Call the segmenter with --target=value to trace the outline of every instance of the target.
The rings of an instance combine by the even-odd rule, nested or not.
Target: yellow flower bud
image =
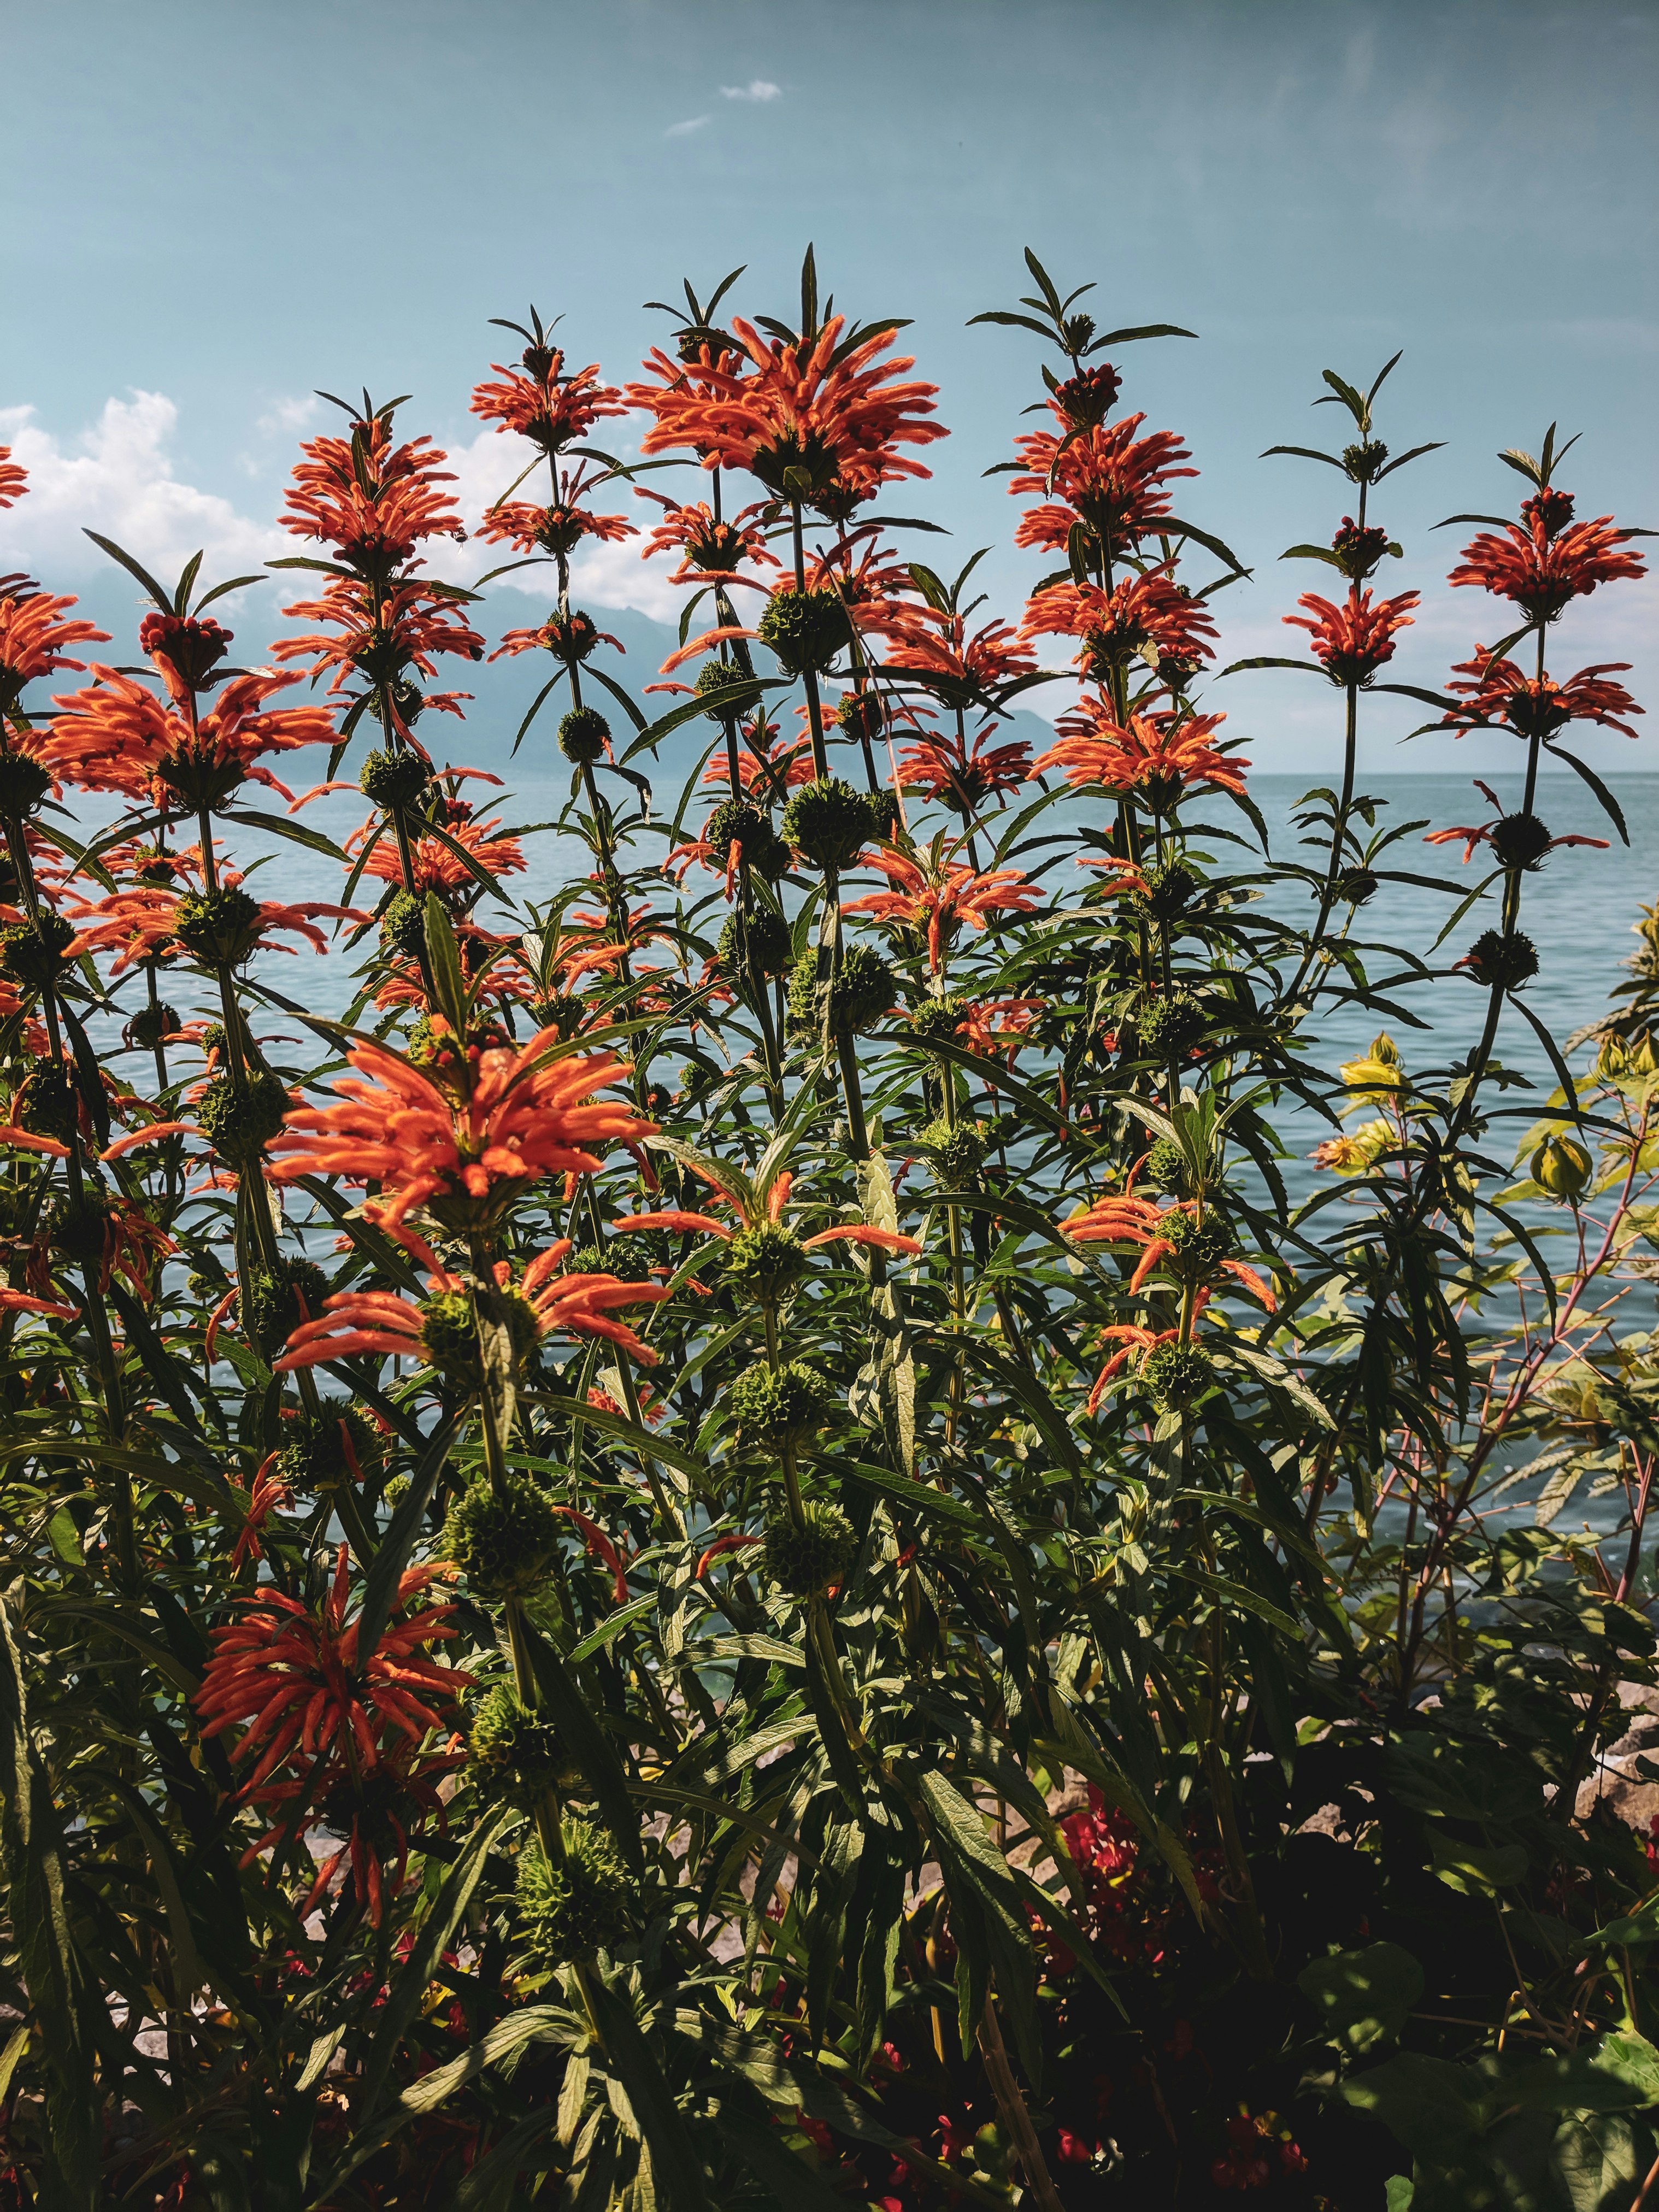
[[[1559,1134],[1542,1144],[1533,1156],[1530,1170],[1533,1182],[1555,1197],[1565,1199],[1575,1205],[1588,1186],[1593,1176],[1594,1164],[1589,1152],[1573,1139]]]

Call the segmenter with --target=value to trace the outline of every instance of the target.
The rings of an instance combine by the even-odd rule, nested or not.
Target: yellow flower
[[[1394,1131],[1387,1121],[1379,1118],[1364,1125],[1355,1132],[1334,1137],[1320,1144],[1310,1157],[1316,1166],[1346,1176],[1358,1175],[1370,1169],[1394,1139]]]

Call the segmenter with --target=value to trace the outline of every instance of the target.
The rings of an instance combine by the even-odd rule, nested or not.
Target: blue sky
[[[222,567],[283,550],[270,526],[297,438],[321,422],[312,387],[412,393],[404,422],[451,445],[474,503],[514,472],[465,404],[496,347],[489,315],[561,313],[570,357],[624,376],[664,320],[640,305],[747,262],[742,307],[787,313],[806,240],[839,303],[860,315],[898,313],[954,435],[931,453],[936,479],[904,503],[951,526],[939,561],[994,544],[985,571],[997,605],[1014,611],[1041,564],[1011,548],[1014,505],[981,471],[1001,458],[1037,385],[1036,340],[963,325],[1022,289],[1027,243],[1066,285],[1093,278],[1112,321],[1173,320],[1201,337],[1126,349],[1130,404],[1186,435],[1204,474],[1182,502],[1257,572],[1224,602],[1229,653],[1294,650],[1278,618],[1326,572],[1275,561],[1291,542],[1328,537],[1346,489],[1334,472],[1258,453],[1334,426],[1308,409],[1324,366],[1364,379],[1402,345],[1382,433],[1395,448],[1438,436],[1449,447],[1401,475],[1382,513],[1408,551],[1388,581],[1426,592],[1401,670],[1431,682],[1494,628],[1485,604],[1441,582],[1461,538],[1426,527],[1448,513],[1510,505],[1520,483],[1492,459],[1500,445],[1534,447],[1552,416],[1587,434],[1563,477],[1586,512],[1659,525],[1653,412],[1659,8],[1651,5],[1164,0],[213,0],[3,7],[8,76],[0,428],[36,471],[40,495],[0,521],[0,568],[25,562],[130,623],[131,593],[93,575],[82,521],[173,566],[202,542]],[[1242,676],[1217,693],[1264,769],[1326,764],[1333,702],[1313,684]],[[1651,687],[1655,588],[1610,590],[1566,621],[1552,665],[1628,659]],[[1468,768],[1505,758],[1432,739],[1394,750],[1415,713],[1377,702],[1366,750],[1375,768]],[[588,604],[665,611],[662,583],[627,550],[589,574]],[[515,693],[509,669],[480,678],[475,750],[487,752]],[[509,589],[489,610],[495,628],[532,618],[534,603]],[[1645,752],[1604,737],[1594,756],[1614,768],[1645,764]],[[270,629],[270,601],[238,617]]]

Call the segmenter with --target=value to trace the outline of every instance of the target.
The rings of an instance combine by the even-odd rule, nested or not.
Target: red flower
[[[1449,581],[1455,586],[1475,586],[1517,604],[1534,623],[1555,620],[1574,597],[1587,595],[1603,582],[1642,577],[1646,572],[1642,555],[1619,550],[1635,532],[1615,528],[1611,515],[1585,522],[1566,523],[1572,504],[1571,495],[1551,491],[1525,503],[1522,524],[1506,524],[1504,536],[1482,532],[1464,549],[1462,564],[1449,573]]]
[[[1130,715],[1127,724],[1120,726],[1109,701],[1086,693],[1072,714],[1061,717],[1055,726],[1060,741],[1036,761],[1036,769],[1062,769],[1073,787],[1097,784],[1113,793],[1142,792],[1159,811],[1170,806],[1183,794],[1200,788],[1221,788],[1242,793],[1249,761],[1221,751],[1208,742],[1225,716]]]
[[[741,319],[732,325],[744,355],[717,356],[706,346],[696,362],[683,365],[654,349],[645,367],[658,382],[629,386],[628,398],[656,417],[641,446],[646,455],[690,447],[708,466],[741,467],[754,474],[774,493],[817,501],[825,495],[866,498],[883,482],[930,474],[921,464],[896,452],[899,446],[926,444],[948,434],[931,421],[937,387],[920,382],[883,382],[915,365],[908,356],[882,361],[891,343],[891,332],[878,331],[837,358],[846,319],[833,315],[811,339],[769,341]]]
[[[228,679],[212,708],[195,722],[162,702],[149,689],[110,667],[93,664],[96,684],[78,693],[53,698],[60,711],[40,753],[43,765],[85,789],[112,791],[165,804],[167,795],[191,807],[220,804],[244,779],[253,779],[292,797],[259,763],[260,756],[331,740],[335,728],[330,710],[315,705],[270,709],[265,702],[299,680],[298,675],[258,671]]]
[[[1074,432],[1061,409],[1049,403],[1066,434],[1036,432],[1015,441],[1024,468],[1010,477],[1010,494],[1039,493],[1048,502],[1027,511],[1016,530],[1016,544],[1065,550],[1072,528],[1080,525],[1109,562],[1130,550],[1170,514],[1170,499],[1166,486],[1175,477],[1197,476],[1196,469],[1177,465],[1189,457],[1176,434],[1160,431],[1136,440],[1144,413]]]
[[[351,1182],[379,1185],[373,1208],[381,1223],[395,1226],[413,1207],[427,1206],[446,1226],[459,1231],[487,1226],[507,1201],[550,1173],[595,1173],[601,1163],[590,1146],[615,1139],[636,1143],[657,1131],[623,1102],[598,1102],[592,1096],[629,1072],[610,1054],[550,1056],[560,1043],[557,1030],[542,1030],[520,1050],[489,1049],[481,1054],[467,1093],[458,1100],[383,1045],[363,1039],[348,1056],[359,1074],[336,1082],[337,1103],[289,1114],[270,1173],[276,1182],[337,1175]]]
[[[307,1917],[349,1850],[358,1897],[378,1927],[386,1888],[383,1859],[395,1848],[400,1883],[409,1844],[404,1821],[410,1805],[442,1814],[431,1784],[457,1762],[453,1755],[422,1756],[428,1731],[453,1724],[456,1691],[471,1685],[471,1676],[429,1660],[421,1647],[453,1636],[449,1607],[435,1607],[399,1620],[394,1608],[449,1570],[441,1563],[410,1569],[400,1579],[392,1618],[363,1668],[357,1662],[358,1621],[346,1622],[349,1552],[341,1546],[331,1593],[318,1614],[269,1587],[241,1601],[251,1608],[243,1620],[215,1632],[216,1650],[195,1701],[208,1739],[243,1721],[249,1723],[230,1755],[233,1764],[259,1750],[258,1764],[235,1798],[282,1809],[274,1826],[243,1853],[242,1864],[321,1811],[328,1821],[349,1821],[349,1840],[323,1865],[300,1911]]]
[[[1297,603],[1314,617],[1284,617],[1285,624],[1302,628],[1311,633],[1314,653],[1335,684],[1367,685],[1377,669],[1393,657],[1395,632],[1413,623],[1412,610],[1420,597],[1415,591],[1374,602],[1372,593],[1352,584],[1346,603],[1340,606],[1313,593],[1302,595]]]
[[[988,913],[1000,911],[1030,912],[1040,903],[1041,895],[1018,871],[978,872],[969,866],[938,860],[926,867],[890,847],[876,855],[870,864],[886,876],[893,889],[842,903],[843,915],[866,914],[883,922],[926,929],[931,969],[939,972],[944,949],[964,919],[983,932]]]
[[[234,635],[210,617],[187,617],[154,611],[143,617],[139,629],[139,644],[163,678],[174,704],[186,709],[196,694],[211,686],[210,672],[228,650]]]
[[[1579,846],[1609,850],[1609,841],[1574,833],[1550,839],[1534,817],[1505,816],[1500,799],[1489,785],[1477,778],[1474,785],[1498,811],[1497,818],[1480,825],[1451,827],[1428,834],[1423,841],[1437,846],[1462,838],[1466,841],[1462,864],[1466,866],[1478,846],[1491,842],[1498,842],[1501,856],[1511,861],[1519,857],[1534,868],[1546,854],[1560,847]],[[1530,833],[1531,842],[1523,854],[1504,854],[1497,834],[1506,821],[1518,823],[1523,835]],[[1335,1139],[1329,1142],[1339,1145],[1344,1140]]]
[[[1084,641],[1078,662],[1096,675],[1124,664],[1137,653],[1150,652],[1155,660],[1181,664],[1183,673],[1212,657],[1216,629],[1204,603],[1175,583],[1165,567],[1127,579],[1109,593],[1092,585],[1066,581],[1041,589],[1029,602],[1021,635],[1028,638],[1046,633],[1069,635]]]
[[[458,1689],[470,1686],[471,1677],[422,1656],[422,1646],[455,1636],[447,1624],[453,1607],[435,1607],[388,1624],[363,1670],[357,1662],[357,1621],[347,1621],[349,1553],[341,1545],[331,1592],[318,1614],[270,1587],[243,1601],[249,1608],[243,1619],[213,1632],[215,1650],[195,1699],[204,1741],[246,1723],[229,1757],[234,1765],[258,1752],[257,1764],[237,1793],[239,1800],[254,1798],[278,1770],[295,1761],[341,1756],[357,1771],[373,1771],[385,1757],[388,1735],[399,1734],[417,1745],[428,1729],[443,1728]],[[451,1570],[441,1563],[406,1570],[398,1586],[398,1606]]]
[[[28,491],[27,473],[21,465],[13,461],[11,456],[12,449],[7,446],[0,446],[0,509],[9,508]]]
[[[498,432],[516,431],[551,455],[587,433],[600,417],[623,416],[627,411],[620,390],[600,384],[599,365],[592,363],[568,377],[562,374],[564,356],[560,349],[532,343],[524,350],[522,368],[491,363],[501,383],[482,382],[474,389],[470,410],[496,426]]]
[[[283,1509],[293,1502],[290,1486],[275,1472],[281,1455],[274,1451],[260,1464],[246,1497],[243,1523],[233,1551],[229,1569],[234,1577],[246,1561],[259,1562],[264,1557],[261,1532],[271,1511]]]
[[[1563,684],[1556,684],[1546,672],[1541,679],[1531,678],[1510,659],[1492,661],[1486,648],[1478,646],[1473,659],[1456,665],[1448,689],[1466,696],[1467,704],[1447,716],[1438,726],[1462,732],[1504,720],[1521,737],[1549,738],[1572,720],[1589,720],[1634,738],[1638,734],[1619,717],[1638,715],[1644,712],[1623,685],[1603,679],[1627,669],[1631,664],[1601,664],[1582,669]]]
[[[9,596],[0,592],[0,718],[15,714],[22,690],[30,681],[64,668],[82,672],[87,664],[66,656],[60,648],[68,644],[108,641],[108,635],[88,620],[64,620],[64,611],[79,603],[75,598],[51,595],[28,588],[26,579],[4,579],[3,584],[18,586]]]

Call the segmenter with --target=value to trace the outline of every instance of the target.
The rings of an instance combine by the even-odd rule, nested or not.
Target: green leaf
[[[413,1948],[392,1973],[376,2013],[374,2036],[363,2063],[358,2112],[373,2116],[402,2041],[416,2018],[443,1953],[459,1927],[485,1869],[487,1856],[506,1824],[517,1816],[510,1804],[501,1804],[480,1818],[449,1868],[439,1893],[428,1911]]]
[[[627,1989],[590,1970],[585,1984],[610,2070],[621,2085],[650,2148],[653,2183],[668,2212],[705,2212],[708,2206],[702,2160],[660,2068],[641,2029]]]
[[[93,2074],[94,2045],[79,2007],[82,1982],[66,1909],[59,1817],[30,1734],[22,1664],[7,1610],[0,1606],[0,1868],[6,1887],[9,1929],[40,2041],[46,2080],[46,2139],[42,2196],[45,2212],[97,2212],[101,2203],[102,2111]],[[94,1987],[91,2002],[101,2004],[104,1994]]]
[[[593,1713],[576,1679],[552,1642],[520,1613],[516,1630],[529,1656],[539,1704],[556,1717],[557,1727],[567,1740],[622,1853],[631,1867],[638,1868],[641,1860],[640,1824],[629,1801],[627,1778],[611,1738]]]
[[[1326,2036],[1355,2057],[1399,2038],[1424,1989],[1423,1967],[1413,1955],[1395,1944],[1382,1942],[1359,1951],[1340,1953],[1311,1961],[1297,1976],[1297,1987],[1319,2008]]]
[[[428,1504],[463,1425],[464,1414],[459,1411],[451,1414],[425,1443],[425,1448],[410,1476],[409,1490],[398,1505],[368,1568],[357,1626],[357,1664],[361,1670],[373,1656],[395,1603],[398,1588],[424,1521]]]
[[[815,2166],[790,2150],[772,2127],[764,2121],[745,2112],[735,2102],[722,2105],[716,2124],[761,2187],[769,2191],[784,2212],[848,2212],[848,2199],[829,2186]]]

